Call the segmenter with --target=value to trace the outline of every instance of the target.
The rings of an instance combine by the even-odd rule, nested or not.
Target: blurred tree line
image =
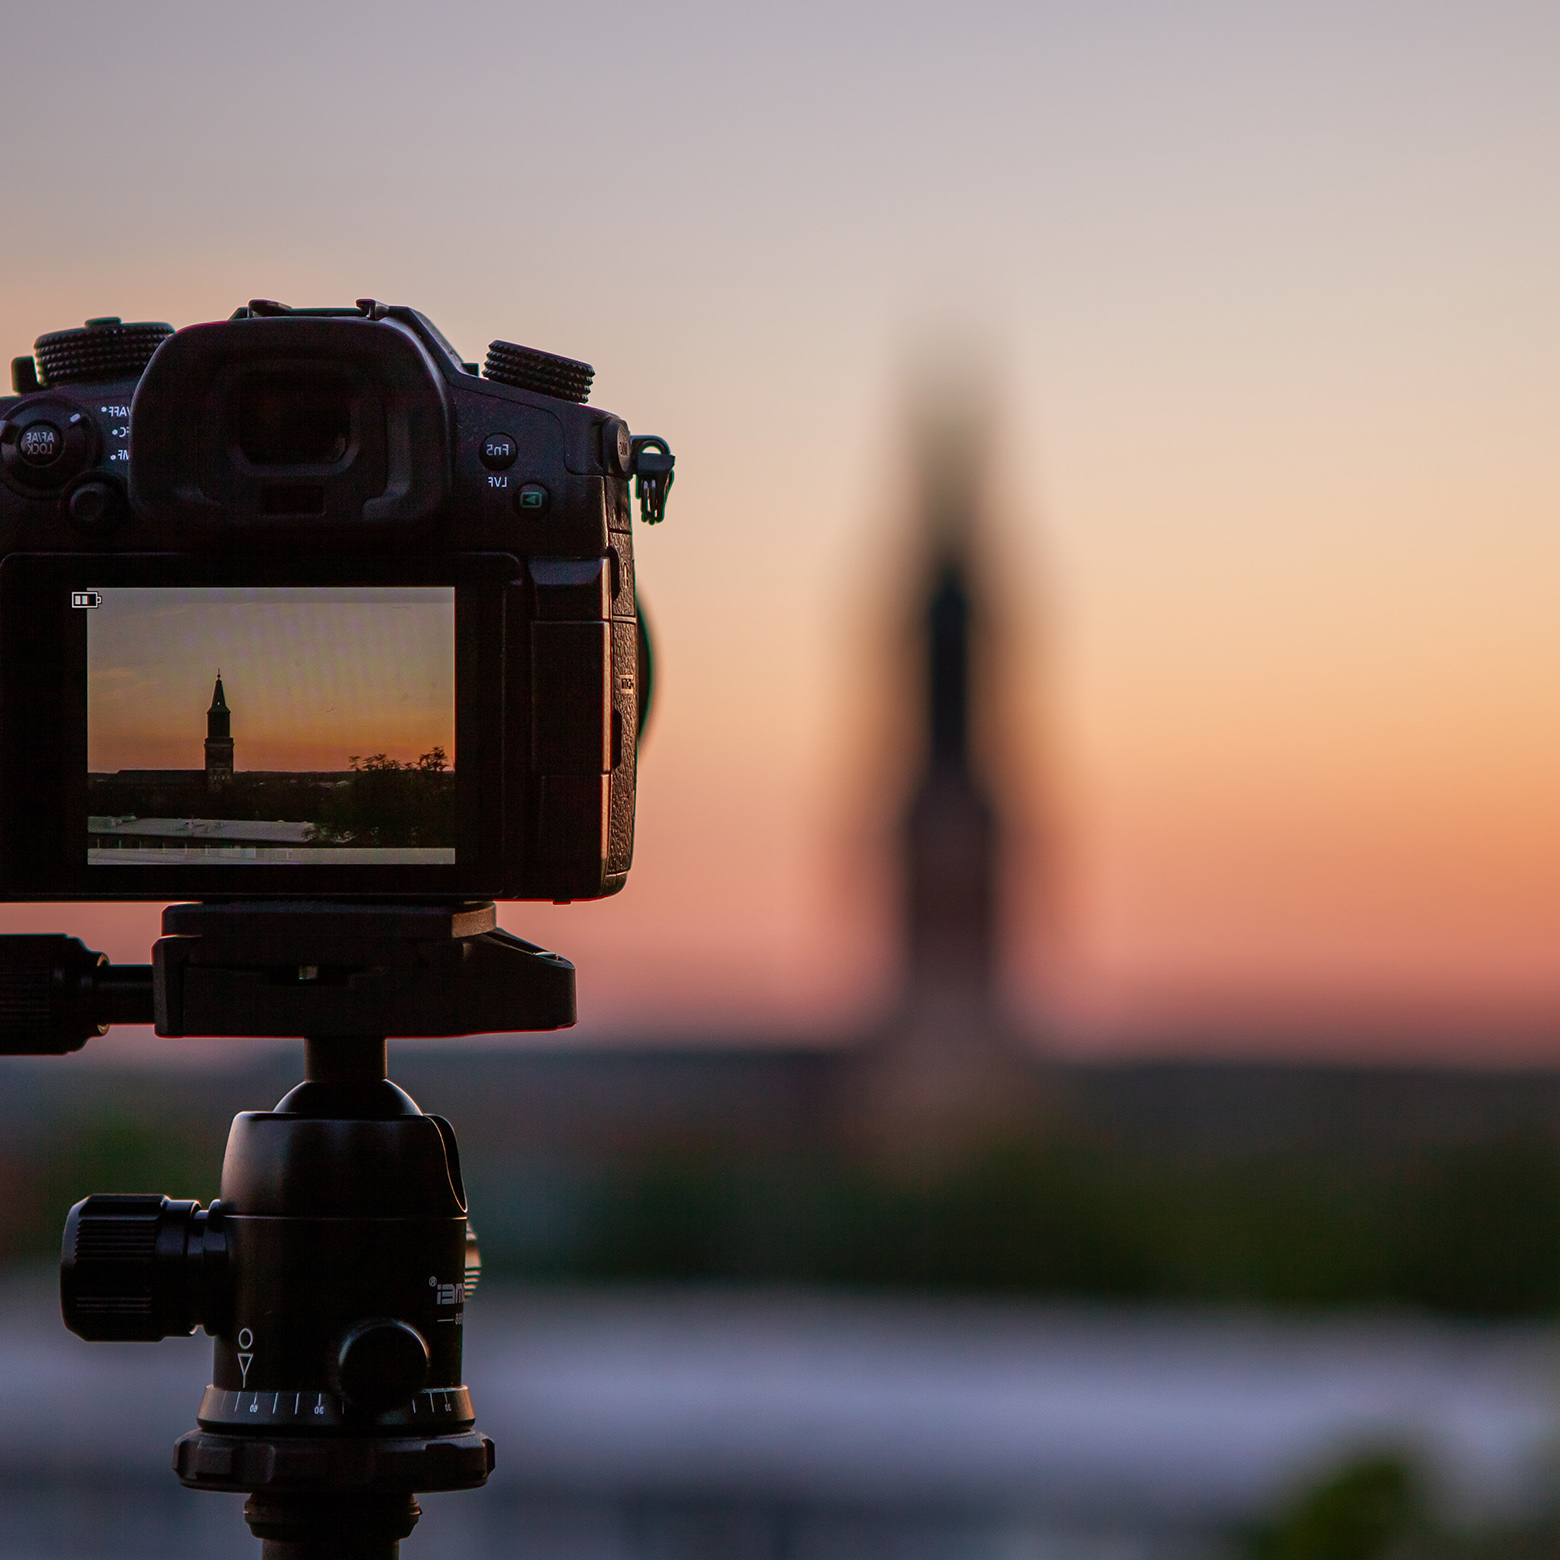
[[[1308,1306],[1400,1305],[1468,1316],[1534,1315],[1560,1307],[1560,1146],[1528,1136],[1417,1150],[1374,1160],[1316,1152],[1205,1157],[1142,1152],[1055,1132],[987,1142],[918,1166],[889,1166],[814,1147],[748,1153],[670,1146],[590,1169],[570,1185],[546,1240],[527,1238],[510,1208],[536,1192],[530,1169],[479,1140],[462,1146],[486,1263],[496,1275],[532,1279],[787,1282],[1030,1296]],[[165,1120],[103,1108],[43,1125],[0,1157],[0,1259],[35,1261],[53,1256],[67,1207],[87,1191],[159,1191],[208,1199],[217,1193],[226,1120]]]
[[[1560,1539],[1553,1513],[1535,1515],[1518,1524],[1468,1526],[1448,1524],[1434,1499],[1435,1491],[1423,1468],[1397,1448],[1365,1448],[1290,1495],[1265,1519],[1238,1535],[1232,1552],[1245,1560],[1543,1560],[1556,1554]]]
[[[1406,1160],[1366,1163],[1301,1155],[1192,1161],[1133,1155],[1061,1136],[985,1144],[932,1169],[906,1172],[808,1155],[742,1161],[673,1152],[612,1176],[597,1187],[581,1243],[561,1268],[593,1277],[814,1282],[1027,1295],[1297,1305],[1401,1304],[1472,1317],[1546,1312],[1560,1304],[1560,1152],[1551,1144],[1522,1138],[1418,1152]]]

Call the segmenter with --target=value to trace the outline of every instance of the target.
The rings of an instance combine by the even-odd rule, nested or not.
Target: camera
[[[594,899],[621,888],[632,860],[637,746],[650,695],[650,652],[635,593],[630,503],[661,521],[675,470],[669,445],[586,403],[594,370],[579,361],[496,340],[479,371],[418,311],[362,299],[351,309],[297,309],[255,299],[226,321],[183,328],[105,318],[44,336],[12,365],[14,396],[0,399],[0,899],[170,900],[150,965],[115,965],[65,934],[0,937],[0,1054],[65,1054],[116,1023],[153,1023],[161,1035],[303,1037],[306,1078],[272,1109],[235,1118],[217,1199],[207,1207],[150,1193],[88,1196],[71,1211],[62,1244],[61,1301],[66,1323],[84,1339],[152,1340],[202,1327],[214,1338],[213,1378],[174,1459],[186,1487],[248,1494],[245,1515],[268,1560],[335,1554],[390,1560],[419,1517],[416,1493],[480,1487],[495,1464],[461,1374],[464,1303],[480,1269],[453,1129],[388,1081],[386,1038],[568,1027],[576,1015],[573,965],[498,928],[495,899]]]
[[[256,299],[225,321],[181,328],[107,318],[44,336],[13,365],[14,397],[0,398],[0,891],[4,900],[565,900],[609,895],[622,887],[632,859],[637,739],[648,700],[649,652],[635,597],[631,502],[651,524],[662,518],[675,463],[664,439],[632,436],[623,419],[586,404],[594,370],[574,360],[495,340],[482,367],[463,360],[421,312],[364,299],[351,308],[296,309]]]

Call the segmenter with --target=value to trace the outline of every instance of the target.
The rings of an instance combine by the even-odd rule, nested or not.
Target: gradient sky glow
[[[1214,1044],[1546,1056],[1560,1011],[1560,458],[1559,10],[1551,4],[1197,3],[707,6],[331,5],[111,7],[64,2],[30,10],[0,59],[0,111],[17,207],[0,227],[0,342],[17,354],[40,333],[104,313],[183,324],[225,315],[253,294],[315,304],[371,295],[424,308],[468,357],[499,336],[593,361],[598,403],[671,440],[679,467],[667,525],[635,541],[661,653],[630,887],[609,904],[506,909],[506,924],[575,958],[587,1031],[830,1031],[892,984],[882,837],[907,783],[904,753],[862,740],[895,686],[873,678],[902,549],[907,382],[937,341],[972,343],[996,385],[995,483],[1017,689],[1004,750],[1045,756],[1004,772],[1015,816],[1046,820],[1053,892],[1015,848],[1014,996],[1075,1048],[1137,1046],[1169,1032]],[[6,928],[78,929],[121,958],[144,957],[155,911],[10,909]]]

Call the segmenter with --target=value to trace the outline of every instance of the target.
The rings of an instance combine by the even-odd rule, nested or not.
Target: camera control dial
[[[34,344],[44,386],[138,379],[162,341],[173,334],[173,327],[163,322],[124,323],[117,317],[104,317],[88,320],[83,328],[63,330],[41,335]]]
[[[583,404],[588,398],[594,377],[594,368],[590,364],[500,340],[490,342],[484,366],[484,377],[518,388]]]

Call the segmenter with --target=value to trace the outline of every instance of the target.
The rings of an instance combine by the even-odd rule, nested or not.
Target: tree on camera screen
[[[452,587],[290,588],[109,588],[73,592],[73,605],[88,613],[88,864],[449,865],[455,863],[455,594]]]

